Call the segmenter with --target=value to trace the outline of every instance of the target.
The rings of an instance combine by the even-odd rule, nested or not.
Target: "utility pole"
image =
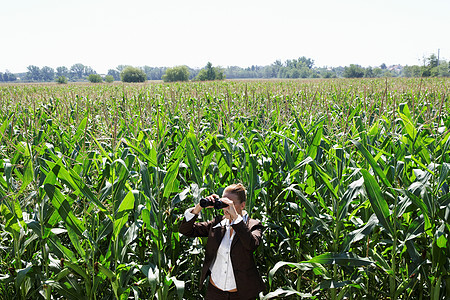
[[[437,66],[439,66],[439,59],[440,53],[440,49],[438,49],[437,62]]]

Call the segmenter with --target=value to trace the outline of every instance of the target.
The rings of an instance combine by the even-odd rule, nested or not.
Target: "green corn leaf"
[[[92,138],[102,154],[102,156],[106,158],[112,163],[113,160],[112,159],[104,149],[95,137],[92,136]]]
[[[256,199],[258,195],[257,196],[258,189],[257,191],[258,181],[257,160],[255,156],[256,155],[250,155],[248,159],[249,165],[248,163],[247,169],[248,179],[246,180],[247,184],[247,207],[249,211],[252,211],[254,206],[255,199]]]
[[[65,298],[63,299],[84,299],[86,295],[82,292],[80,287],[76,282],[72,280],[67,283],[65,283],[57,282],[63,279],[65,279],[68,277],[66,276],[70,274],[70,269],[66,268],[66,269],[58,274],[54,281],[52,280],[47,280],[46,283],[59,294]]]
[[[144,208],[141,213],[142,220],[143,220],[147,228],[148,228],[152,227],[151,220],[151,214],[148,208]]]
[[[345,252],[350,250],[350,248],[351,244],[360,240],[371,234],[374,228],[378,223],[378,221],[375,215],[372,215],[364,226],[355,230],[351,232],[346,235],[342,244],[342,251]]]
[[[21,286],[26,277],[27,273],[32,269],[33,265],[30,263],[28,263],[26,267],[17,271],[17,274],[15,282],[16,287],[18,290]]]
[[[406,115],[402,113],[399,113],[399,115],[403,122],[405,130],[410,138],[411,142],[415,140],[417,135],[417,131],[414,125],[412,120]]]
[[[418,135],[418,131],[415,127],[411,118],[406,115],[402,113],[399,113],[399,115],[402,120],[407,134],[412,142],[412,145],[416,145],[418,147],[416,150],[420,155],[420,156],[428,165],[431,161],[430,160],[430,155],[428,151],[425,146],[425,143],[422,138]],[[429,143],[431,142],[426,142]]]
[[[78,237],[82,237],[85,229],[81,221],[77,218],[76,218],[70,205],[63,194],[53,185],[49,184],[45,184],[44,189],[49,198],[68,228],[67,227],[68,231],[73,231]]]
[[[88,200],[96,204],[102,212],[107,212],[106,208],[95,196],[92,192],[90,188],[86,185],[78,174],[72,169],[69,171],[66,169],[61,160],[57,160],[59,161],[56,163],[49,161],[45,162],[55,175],[58,178],[69,184],[72,189],[78,191],[84,195]]]
[[[434,282],[434,287],[432,287],[431,294],[431,300],[439,300],[441,299],[440,295],[440,291],[441,287],[442,276],[439,276]]]
[[[312,163],[313,159],[312,158],[308,156],[309,157],[307,157],[294,167],[291,171],[292,172],[297,170],[301,168],[306,165],[310,165],[308,164]]]
[[[450,205],[450,193],[448,193],[440,197],[439,198],[437,201],[441,207],[444,206],[444,207],[448,205],[449,203]]]
[[[117,278],[115,273],[104,266],[100,263],[98,263],[98,267],[99,271],[105,275],[108,279],[112,281],[116,281]]]
[[[323,121],[321,121],[316,130],[312,143],[309,145],[307,153],[307,156],[310,156],[313,160],[316,158],[317,154],[320,144],[322,137],[323,125]]]
[[[339,199],[339,198],[336,192],[336,191],[335,187],[334,189],[331,183],[332,179],[313,159],[309,164],[310,165],[313,167],[316,172],[318,172],[323,182],[327,188],[331,193],[334,197],[335,199]]]
[[[147,163],[151,165],[149,166],[156,167],[157,165],[157,153],[155,147],[151,147],[149,151],[151,152],[148,154],[147,154],[137,146],[136,146],[126,139],[123,139],[124,143],[129,147],[133,149],[143,158],[144,158]]]
[[[280,268],[284,266],[288,266],[294,269],[294,270],[297,269],[304,271],[306,271],[310,270],[314,268],[314,265],[309,263],[296,263],[292,262],[278,261],[274,266],[269,272],[269,276],[268,277],[269,281],[269,285],[271,286],[272,280],[275,274]]]
[[[10,160],[5,160],[4,163],[4,173],[7,185],[9,191],[12,190],[13,190],[12,183],[11,178],[12,180],[11,174],[12,176],[12,171],[13,165],[8,161]]]
[[[392,269],[391,268],[388,263],[381,254],[375,251],[373,250],[375,249],[370,248],[369,251],[369,256],[373,259],[377,266],[381,268],[383,271],[389,275],[392,275],[393,273]]]
[[[289,144],[287,143],[287,139],[284,139],[284,158],[286,162],[289,169],[292,169],[294,166],[294,162],[290,152]]]
[[[141,267],[141,271],[147,278],[152,292],[153,294],[157,287],[157,286],[159,283],[159,272],[158,267],[152,264],[148,264],[150,265],[145,265]]]
[[[163,197],[168,197],[173,193],[177,192],[178,190],[178,182],[176,178],[177,178],[179,168],[180,160],[181,159],[179,159],[172,164],[171,164],[165,176],[163,181],[164,183],[164,188]]]
[[[200,170],[198,166],[198,164],[193,151],[191,147],[190,143],[186,143],[186,153],[189,165],[190,171],[192,172],[194,179],[195,182],[200,185],[202,184],[202,175]]]
[[[76,262],[66,261],[63,263],[66,265],[81,276],[85,279],[85,280],[90,282],[90,280],[89,276]]]
[[[87,117],[85,117],[80,123],[75,134],[72,138],[72,143],[70,144],[74,145],[78,142],[80,137],[85,131],[87,124]]]
[[[17,150],[22,154],[24,160],[23,165],[23,169],[22,184],[19,193],[20,194],[24,191],[33,180],[34,178],[34,170],[32,158],[30,154],[30,150],[28,144],[24,142],[20,142],[17,146]]]
[[[5,229],[12,234],[14,240],[19,240],[20,233],[21,227],[18,219],[15,214],[13,214],[11,210],[4,204],[1,204],[0,207],[1,216],[2,216],[6,219],[5,225]]]
[[[71,270],[69,268],[65,268],[63,269],[58,273],[54,279],[57,281],[58,281],[69,275],[71,272]]]
[[[302,298],[311,298],[312,296],[311,294],[307,293],[302,293],[293,289],[294,288],[288,287],[281,287],[283,288],[279,288],[274,291],[269,293],[261,298],[261,300],[276,299],[280,299],[280,297],[286,297],[296,295],[300,296]]]
[[[105,238],[112,232],[114,227],[113,224],[113,223],[110,218],[105,218],[100,225],[97,236],[96,243],[98,243],[100,242]]]
[[[422,199],[418,197],[407,189],[404,189],[405,192],[414,205],[416,205],[420,210],[421,211],[425,221],[425,225],[426,231],[431,228],[431,224],[429,216],[430,214],[429,210],[423,199]]]
[[[12,202],[13,207],[14,211],[14,213],[16,217],[22,228],[26,228],[26,224],[23,219],[23,214],[21,206],[19,201],[17,200],[19,199],[13,199]]]
[[[405,242],[410,241],[408,240],[414,241],[414,240],[425,232],[425,223],[424,218],[418,217],[409,224],[407,233],[406,234],[404,241]]]
[[[142,189],[145,195],[149,198],[151,197],[150,192],[152,187],[150,179],[150,176],[147,165],[138,158],[139,168],[140,166],[139,171],[141,175],[142,181]]]
[[[0,127],[0,142],[3,137],[5,133],[6,128],[7,128],[10,123],[10,118],[5,118],[5,119],[1,126]]]
[[[373,176],[365,169],[360,169],[364,179],[364,183],[369,200],[374,211],[378,219],[383,227],[393,236],[395,235],[391,221],[389,208],[386,201],[383,196],[380,188],[377,182]]]
[[[118,181],[120,182],[123,181],[129,176],[130,172],[124,160],[122,159],[117,159],[112,162],[111,167],[115,167],[116,169],[116,176],[118,177]]]
[[[183,299],[183,295],[185,290],[185,282],[177,279],[174,276],[169,278],[174,284],[177,292],[178,298],[179,299]]]
[[[388,180],[386,176],[381,169],[381,168],[370,153],[369,152],[360,142],[354,140],[350,140],[359,150],[370,164],[374,171],[381,180],[385,185],[385,186],[389,187],[393,186],[391,184]]]
[[[445,231],[445,224],[442,224],[438,229],[435,234],[435,238],[436,244],[439,248],[447,248],[447,235]]]
[[[304,262],[305,263],[331,264],[335,264],[343,266],[362,266],[369,265],[375,263],[371,259],[367,258],[361,257],[351,252],[337,253],[332,253],[328,252],[317,256],[309,260]]]
[[[122,201],[115,215],[114,227],[113,232],[114,240],[117,241],[119,233],[128,220],[128,216],[130,212],[130,211],[134,209],[135,197],[135,195],[139,193],[140,192],[133,190],[135,191],[129,191],[125,197]]]
[[[75,263],[76,262],[76,258],[73,252],[69,249],[63,245],[61,243],[57,237],[53,236],[51,236],[48,240],[47,238],[49,248],[51,249],[52,253],[54,253],[57,257],[62,258],[68,259],[73,262]]]
[[[445,163],[445,161],[442,165],[440,174],[439,179],[439,183],[437,187],[436,187],[437,189],[441,188],[444,183],[449,178],[450,168],[450,163]]]
[[[438,247],[441,248],[447,248],[447,239],[445,235],[446,234],[441,234],[436,241]]]
[[[342,198],[339,203],[339,210],[338,219],[339,221],[343,220],[347,217],[348,207],[353,200],[361,194],[362,194],[363,190],[364,182],[363,178],[359,178],[361,179],[355,181],[351,183],[350,184],[342,197]]]
[[[331,280],[324,280],[312,291],[314,292],[320,290],[326,290],[331,289],[342,288],[352,283],[350,280],[343,281]]]
[[[296,188],[295,189],[295,185],[291,185],[282,192],[293,192],[299,199],[301,203],[306,210],[309,215],[317,219],[320,219],[318,208],[310,201],[305,197],[302,191]]]
[[[193,132],[189,132],[186,137],[187,140],[191,145],[198,160],[199,159],[200,159],[202,155],[200,149],[198,142],[198,140],[196,136]]]

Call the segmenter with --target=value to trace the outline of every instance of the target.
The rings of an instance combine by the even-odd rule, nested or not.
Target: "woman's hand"
[[[199,214],[202,209],[202,206],[201,208],[200,203],[197,203],[197,204],[192,211],[193,214]],[[213,202],[214,204],[215,200],[220,198],[218,195],[214,194],[211,195],[204,198],[206,199]],[[207,206],[210,207],[215,207],[213,206]]]
[[[236,209],[234,205],[234,202],[228,198],[221,198],[220,200],[224,203],[229,205],[226,207],[222,208],[224,212],[225,217],[231,221],[234,221],[238,216]]]

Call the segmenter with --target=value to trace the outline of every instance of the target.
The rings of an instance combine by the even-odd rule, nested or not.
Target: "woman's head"
[[[246,190],[244,186],[240,183],[236,184],[233,184],[228,186],[224,189],[222,197],[227,198],[233,201],[235,207],[238,214],[241,214],[243,209],[245,208],[246,196]]]

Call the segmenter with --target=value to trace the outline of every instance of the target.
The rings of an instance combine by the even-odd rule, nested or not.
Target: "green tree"
[[[327,70],[321,73],[322,78],[336,78],[336,74],[334,72]]]
[[[162,80],[162,77],[167,69],[168,68],[162,67],[155,67],[146,66],[142,67],[142,68],[145,73],[146,73],[148,81],[149,80]],[[190,71],[189,70],[190,76],[192,76],[192,72]]]
[[[88,77],[89,82],[94,83],[101,83],[103,81],[102,77],[98,74],[90,74]]]
[[[105,78],[105,82],[110,83],[114,82],[115,78],[111,75],[106,75]]]
[[[222,69],[213,67],[211,63],[209,62],[208,62],[205,68],[201,70],[200,71],[196,78],[198,80],[203,81],[222,80],[225,78],[224,74]]]
[[[109,69],[107,73],[108,76],[112,76],[115,81],[119,81],[121,80],[120,73],[118,70],[110,69]]]
[[[300,57],[297,61],[299,63],[305,66],[311,70],[314,65],[314,60],[309,58],[307,58],[304,56]]]
[[[407,77],[418,77],[415,75],[414,68],[417,67],[419,70],[420,72],[420,67],[417,66],[405,66],[402,71],[402,76]],[[420,76],[420,75],[421,74],[417,75]]]
[[[56,77],[62,77],[60,76],[68,77],[70,73],[68,68],[64,66],[61,66],[56,68]]]
[[[93,68],[89,66],[85,66],[83,75],[86,76],[88,76],[92,74],[97,74],[97,73]]]
[[[27,67],[28,71],[26,75],[26,78],[29,80],[36,81],[40,81],[42,80],[42,76],[40,68],[36,66],[32,65],[31,65]]]
[[[53,68],[46,66],[44,66],[41,70],[41,76],[43,81],[49,82],[54,80],[55,78],[55,72]]]
[[[422,72],[421,76],[424,77],[430,77],[432,75],[431,70],[432,69],[428,66],[422,66],[421,69],[421,74]]]
[[[14,81],[18,80],[17,79],[16,75],[12,74],[10,71],[6,70],[6,72],[4,74],[0,73],[0,81],[9,82]]]
[[[73,75],[73,77],[78,79],[82,79],[85,71],[85,66],[83,64],[79,63],[78,63],[71,66],[70,71]]]
[[[189,70],[187,66],[177,66],[172,68],[168,68],[165,73],[162,77],[162,80],[165,82],[187,81],[189,80]]]
[[[64,76],[58,76],[56,80],[57,83],[60,84],[66,84],[67,82],[67,78]]]
[[[142,69],[129,66],[125,68],[124,68],[122,72],[121,73],[121,78],[123,82],[145,82],[147,77],[145,73]]]
[[[440,61],[439,66],[437,68],[438,72],[438,76],[443,77],[449,77],[450,75],[450,62],[442,61]]]
[[[374,76],[372,67],[369,66],[369,67],[364,70],[364,77],[367,78],[373,78]]]
[[[355,64],[351,64],[349,67],[345,67],[344,70],[343,76],[346,78],[362,78],[364,75],[364,68],[363,68],[360,66]]]
[[[212,63],[210,62],[208,62],[206,66],[206,76],[207,80],[215,80],[216,78],[214,70],[212,66]]]
[[[116,69],[119,71],[120,74],[125,68],[130,67],[132,66],[129,65],[118,65]]]
[[[439,63],[438,60],[438,59],[435,54],[432,54],[426,59],[427,65],[428,66],[431,68],[437,67]]]
[[[378,67],[373,69],[373,73],[374,77],[382,77],[383,73],[383,70],[380,68]]]

